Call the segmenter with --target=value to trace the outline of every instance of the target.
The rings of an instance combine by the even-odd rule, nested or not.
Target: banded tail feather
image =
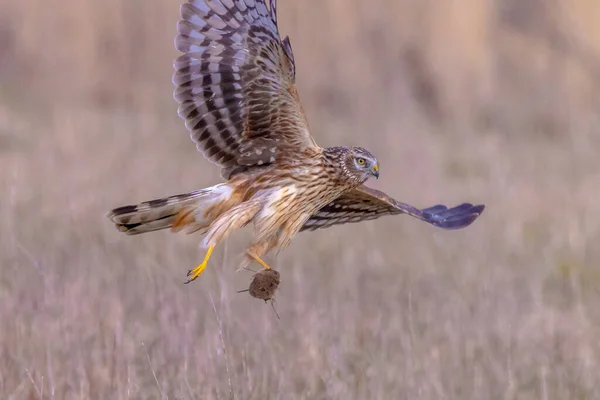
[[[144,202],[134,205],[121,206],[110,211],[106,215],[115,225],[118,230],[128,235],[135,235],[170,228],[175,232],[183,230],[187,233],[192,233],[202,229],[206,229],[212,221],[207,218],[208,210],[222,201],[229,199],[232,191],[228,185],[220,184],[211,187],[187,193]]]

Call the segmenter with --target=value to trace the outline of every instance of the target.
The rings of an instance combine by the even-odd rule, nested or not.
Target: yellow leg
[[[194,269],[189,271],[187,275],[190,279],[184,283],[188,284],[194,280],[199,276],[200,276],[205,269],[208,261],[209,261],[210,257],[215,246],[211,245],[208,249],[203,262],[195,268]]]
[[[254,259],[254,260],[260,264],[266,269],[271,269],[271,267],[267,264],[259,257],[250,253],[248,253],[250,257]]]

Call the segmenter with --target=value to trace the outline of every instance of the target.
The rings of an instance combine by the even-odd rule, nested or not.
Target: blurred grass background
[[[121,236],[102,215],[110,208],[209,186],[219,181],[218,171],[197,153],[176,111],[171,82],[174,38],[179,2],[163,0],[34,0],[0,2],[0,397],[7,399],[196,399],[221,398],[260,399],[600,399],[600,23],[600,3],[596,0],[325,0],[279,0],[280,31],[290,35],[297,64],[299,89],[315,136],[321,145],[362,145],[379,156],[383,179],[369,184],[418,207],[471,201],[488,205],[483,217],[469,228],[449,233],[405,217],[394,217],[299,235],[291,247],[271,262],[283,273],[276,305],[281,321],[267,305],[235,291],[248,287],[251,273],[233,273],[249,232],[241,233],[217,250],[206,273],[191,286],[182,285],[186,272],[203,258],[196,236],[178,236],[163,232],[136,237]]]

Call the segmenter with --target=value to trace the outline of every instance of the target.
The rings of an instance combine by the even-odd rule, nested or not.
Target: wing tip
[[[422,210],[424,219],[428,222],[437,227],[451,230],[464,228],[472,224],[483,212],[485,208],[484,204],[475,205],[468,203],[464,203],[449,209],[448,207],[439,205]]]

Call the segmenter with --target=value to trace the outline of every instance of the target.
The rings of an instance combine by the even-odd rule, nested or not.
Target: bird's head
[[[372,177],[379,178],[379,164],[376,158],[366,149],[359,147],[349,147],[343,159],[343,165],[345,173],[353,180],[358,181],[362,183]]]

